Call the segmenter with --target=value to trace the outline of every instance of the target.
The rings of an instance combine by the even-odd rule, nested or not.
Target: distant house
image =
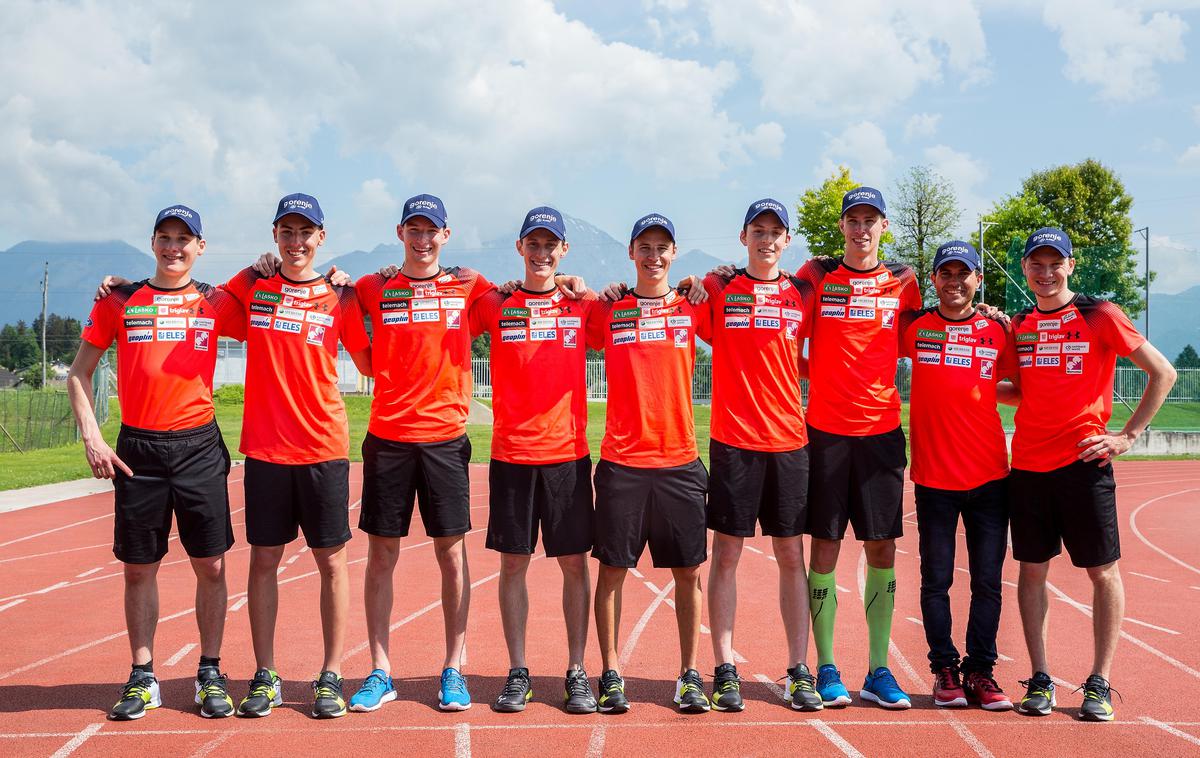
[[[20,383],[21,379],[19,375],[6,369],[0,368],[0,388],[11,388],[16,386]]]

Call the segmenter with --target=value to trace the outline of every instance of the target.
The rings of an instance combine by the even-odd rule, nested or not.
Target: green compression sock
[[[810,601],[810,612],[812,619],[812,635],[817,652],[819,666],[834,663],[833,647],[834,625],[838,603],[835,572],[830,572],[825,574],[809,571],[808,578]]]
[[[871,673],[888,663],[888,652],[894,607],[895,581],[895,568],[884,569],[867,566],[864,599],[865,612],[869,635],[869,665]]]

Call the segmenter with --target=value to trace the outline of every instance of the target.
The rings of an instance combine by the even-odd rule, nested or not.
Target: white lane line
[[[766,556],[769,560],[777,562],[777,558],[773,555],[768,555]]]
[[[165,665],[167,668],[175,665],[193,650],[198,647],[198,643],[188,643],[166,660]]]
[[[917,617],[907,616],[907,620],[918,626],[923,626],[923,621]]]
[[[1129,521],[1131,529],[1141,542],[1164,557],[1182,567],[1200,575],[1200,569],[1181,560],[1165,550],[1152,543],[1142,534],[1137,525],[1137,516],[1142,510],[1150,505],[1165,499],[1190,492],[1200,492],[1200,488],[1190,488],[1154,498],[1143,503],[1130,514]]]
[[[1008,580],[1002,580],[1002,584],[1010,587],[1015,589],[1019,586],[1017,584]]]
[[[103,567],[96,567],[77,574],[75,578],[82,578],[86,577],[103,570]]]
[[[286,561],[286,565],[292,565],[295,561],[299,559],[302,553],[297,553],[291,557]]]
[[[961,567],[955,567],[955,571],[968,574],[970,573],[968,569]]]
[[[956,718],[951,716],[947,713],[948,720],[951,726],[964,742],[981,758],[994,758],[994,754],[989,751],[979,738],[974,735],[963,723]]]
[[[1142,573],[1133,571],[1126,572],[1131,575],[1150,580],[1162,583],[1170,583],[1170,580],[1168,580],[1157,577]]]
[[[26,602],[26,598],[20,598],[15,600],[11,601],[0,606],[0,612],[4,611]]]
[[[1200,739],[1184,731],[1177,729],[1170,725],[1147,716],[1140,716],[1139,720],[1146,724],[1150,725],[1197,746],[1200,746]]]
[[[849,758],[865,758],[864,754],[860,752],[856,749],[830,726],[820,719],[812,719],[807,722],[819,733],[827,739],[845,755]]]
[[[1200,672],[1184,663],[1148,644],[1121,629],[1120,634],[1121,638],[1125,639],[1183,672],[1200,680]],[[1047,581],[1046,586],[1058,597],[1090,618],[1092,617],[1092,611],[1068,596],[1053,584]]]
[[[648,580],[645,580],[643,583],[652,593],[657,594],[661,591],[656,585]]]
[[[750,550],[750,551],[761,555],[764,554],[764,551],[750,545],[744,545],[745,549]]]
[[[51,758],[64,758],[70,755],[101,729],[103,725],[102,723],[94,723],[87,726],[75,735],[65,744],[54,753]]]
[[[782,700],[786,702],[786,694],[784,690],[778,683],[762,673],[757,673],[753,675],[755,679],[766,686],[770,691]]]
[[[844,587],[840,585],[835,585],[836,588],[838,592],[845,593],[849,593],[850,591],[849,589]]]
[[[1173,635],[1178,636],[1180,632],[1164,627],[1142,621],[1133,617],[1125,616],[1122,621],[1125,623],[1130,623],[1154,630]],[[1076,601],[1081,608],[1086,608],[1089,612],[1093,610],[1092,606],[1086,603],[1080,601]],[[1061,598],[1056,598],[1063,602],[1069,602]]]
[[[234,602],[229,608],[229,612],[235,612],[239,610],[243,607],[248,603],[248,597],[243,596]]]
[[[593,728],[590,736],[585,758],[601,758],[603,751],[606,738],[606,725],[600,724]]]
[[[29,535],[0,543],[0,548],[15,544],[71,528],[103,519],[109,519],[114,518],[114,513],[109,513],[91,518],[82,520]]]
[[[470,758],[471,754],[471,749],[470,724],[465,722],[457,725],[454,730],[455,744],[455,754],[456,758]]]
[[[212,753],[224,743],[233,737],[235,733],[231,730],[219,735],[205,743],[192,754],[192,758],[204,758]]]
[[[629,570],[631,574],[633,574],[636,578],[641,579],[645,577],[638,569],[634,568],[630,568]]]
[[[1200,586],[1191,586],[1190,589],[1200,591]]]
[[[908,551],[902,549],[897,547],[896,550],[897,553],[904,554],[906,555],[909,554]]]
[[[618,669],[623,671],[642,633],[656,610],[666,599],[667,594],[675,587],[675,581],[671,579],[648,606],[633,628],[619,655],[618,662]]]
[[[1013,658],[1002,653],[997,652],[999,660],[1006,662],[1010,662],[1014,660]]]
[[[54,556],[70,552],[106,547],[111,548],[112,542],[101,543],[59,550],[0,559],[0,564],[17,561],[30,559]]]

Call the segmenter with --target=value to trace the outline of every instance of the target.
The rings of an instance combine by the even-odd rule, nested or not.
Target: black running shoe
[[[1022,714],[1040,716],[1049,715],[1056,704],[1055,691],[1055,686],[1048,674],[1038,671],[1030,679],[1020,681],[1018,685],[1027,687],[1027,692],[1018,705],[1017,710]]]
[[[108,714],[108,719],[121,721],[141,719],[147,711],[162,706],[159,685],[153,674],[149,674],[139,671],[134,671],[127,682],[123,687],[120,699],[113,705]]]
[[[1114,711],[1111,700],[1112,689],[1108,681],[1096,673],[1089,677],[1081,688],[1084,693],[1084,699],[1080,711],[1080,719],[1087,721],[1112,721],[1114,717]]]
[[[258,670],[249,684],[249,691],[247,697],[242,700],[238,708],[238,715],[245,717],[263,717],[271,715],[273,707],[282,705],[282,694],[281,681],[275,671],[264,668]]]
[[[815,679],[808,668],[804,663],[800,663],[787,671],[787,685],[784,699],[791,703],[791,707],[795,710],[810,712],[822,710],[824,706],[821,695],[816,691]]]
[[[343,694],[343,679],[331,671],[323,671],[312,685],[314,692],[314,699],[311,714],[314,718],[323,719],[340,717],[346,715],[347,709]]]
[[[564,691],[565,709],[568,713],[579,714],[594,713],[597,709],[597,701],[591,689],[586,672],[581,668],[569,670],[566,675]]]
[[[211,667],[199,669],[195,683],[195,703],[200,706],[201,715],[206,718],[222,718],[230,716],[234,713],[234,705],[227,689],[227,677],[220,673],[218,669]]]
[[[524,710],[528,702],[532,699],[533,695],[529,673],[527,668],[514,668],[509,671],[503,690],[493,704],[493,710],[500,712],[519,712]]]
[[[630,704],[625,695],[623,678],[614,670],[607,670],[602,673],[599,682],[600,696],[598,702],[598,710],[603,713],[624,713],[629,710]]]
[[[711,706],[714,710],[724,712],[728,711],[739,712],[746,706],[740,693],[740,680],[735,665],[730,663],[724,663],[715,668],[714,675],[714,685]]]
[[[674,701],[678,706],[681,712],[690,713],[702,713],[710,711],[710,703],[703,689],[703,684],[701,676],[695,669],[687,669],[677,681],[676,690]]]

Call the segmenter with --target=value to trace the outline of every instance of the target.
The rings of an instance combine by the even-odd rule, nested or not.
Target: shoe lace
[[[1086,680],[1084,684],[1072,691],[1074,692],[1083,691],[1085,700],[1091,700],[1102,701],[1111,693],[1115,693],[1118,697],[1119,701],[1123,703],[1123,698],[1120,692],[1111,686],[1107,681],[1102,678],[1097,676],[1093,676]]]
[[[1053,685],[1052,681],[1048,684],[1036,678],[1025,679],[1018,681],[1019,686],[1027,688],[1027,697],[1035,695],[1040,695],[1049,698]]]
[[[442,676],[442,688],[444,692],[451,692],[457,694],[466,694],[466,682],[464,677],[458,672],[451,670]],[[509,684],[506,680],[506,692]]]
[[[835,668],[831,668],[821,667],[818,672],[817,681],[818,686],[824,686],[836,681],[840,681],[840,671]]]
[[[682,685],[681,694],[689,692],[703,692],[703,682],[698,672],[692,671],[687,671],[681,678]],[[736,685],[736,680],[733,680]]]
[[[947,689],[954,688],[959,686],[958,678],[954,669],[946,667],[939,670],[936,675],[937,682],[937,686],[942,689]]]
[[[522,696],[527,690],[529,686],[529,681],[528,677],[521,674],[511,674],[507,677],[502,694],[505,696]]]
[[[885,686],[891,688],[899,689],[898,683],[890,669],[884,668],[881,673],[876,675],[876,680],[879,685]]]
[[[801,671],[797,675],[793,677],[793,686],[795,690],[807,692],[815,692],[815,679],[812,674]]]
[[[274,682],[260,678],[256,678],[250,681],[249,697],[273,697]]]
[[[223,674],[204,680],[198,693],[205,697],[222,697],[227,695],[227,677]]]
[[[1002,693],[1003,691],[999,686],[994,677],[981,673],[973,673],[968,676],[968,680],[975,689],[985,692],[992,693]]]
[[[384,677],[376,673],[371,673],[364,681],[361,689],[365,690],[373,694],[381,693],[386,687],[386,682]]]
[[[147,699],[153,679],[143,678],[126,683],[122,691],[122,700],[132,698]]]
[[[569,697],[584,696],[590,696],[591,693],[586,673],[581,670],[573,671],[567,676],[566,689]]]
[[[313,688],[316,699],[336,699],[342,696],[341,688],[338,683],[329,681],[319,680],[312,683]]]

